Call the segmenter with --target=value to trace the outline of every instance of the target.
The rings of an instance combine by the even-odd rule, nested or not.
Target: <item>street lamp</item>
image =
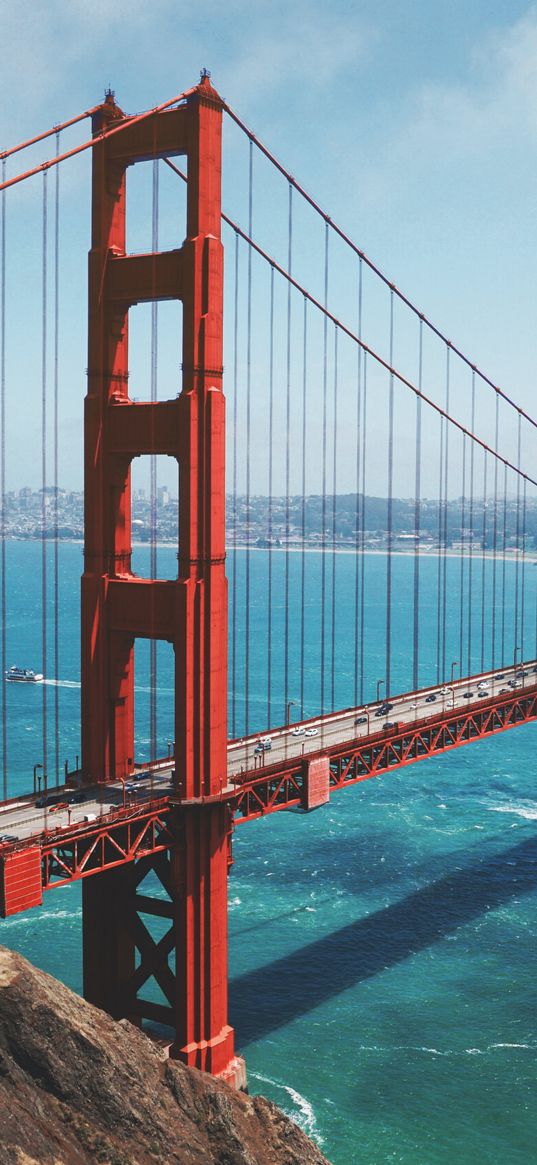
[[[384,679],[379,679],[378,681],[377,679],[376,698],[376,699],[377,704],[380,700],[380,686],[384,686],[385,682]]]
[[[297,701],[291,699],[287,701],[286,708],[286,726],[289,726],[290,722],[290,712],[291,706],[297,706]]]
[[[39,763],[33,765],[33,784],[34,796],[36,795],[36,791],[40,793],[41,787],[41,782],[42,776],[37,774],[37,770],[42,770],[43,766]],[[35,788],[38,783],[38,789]]]
[[[450,683],[453,684],[454,680],[454,668],[459,665],[458,661],[452,661],[451,666],[451,670]]]

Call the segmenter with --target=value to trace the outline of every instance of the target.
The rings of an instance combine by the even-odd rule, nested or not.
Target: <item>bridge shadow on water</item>
[[[489,910],[502,906],[513,898],[531,892],[537,885],[537,839],[537,835],[515,846],[448,874],[387,907],[354,922],[281,958],[236,978],[230,984],[231,1021],[235,1024],[238,1046],[243,1048],[358,983],[368,979],[432,945]]]

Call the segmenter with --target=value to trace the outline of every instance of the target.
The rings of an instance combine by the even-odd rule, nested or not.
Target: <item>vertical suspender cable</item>
[[[251,485],[251,362],[252,312],[252,247],[248,248],[247,283],[247,343],[246,398],[246,547],[245,570],[245,700],[244,733],[249,735],[249,678],[250,656],[250,619],[251,523],[250,507]],[[252,239],[253,201],[253,142],[249,138],[248,212],[248,235]]]
[[[491,602],[492,610],[491,643],[491,669],[495,670],[496,658],[496,608],[497,586],[497,549],[498,517],[497,513],[498,503],[498,476],[499,466],[498,457],[494,458],[494,489],[493,512],[493,554],[492,577],[492,598]],[[498,451],[499,439],[499,395],[496,393],[495,424],[495,450]]]
[[[1,578],[0,582],[2,615],[1,620],[1,677],[2,699],[2,775],[3,801],[8,798],[7,766],[7,695],[5,674],[7,665],[6,624],[6,542],[5,519],[6,471],[5,461],[6,449],[6,230],[6,193],[5,188],[2,192],[1,209],[1,257],[0,280],[0,468]],[[2,181],[5,182],[6,162],[3,158],[2,165]]]
[[[415,542],[414,553],[413,592],[413,663],[412,686],[414,691],[418,691],[419,683],[419,618],[420,596],[420,548],[421,526],[421,452],[422,404],[420,396],[416,396],[416,439],[415,462],[415,497],[414,530]],[[418,386],[421,392],[422,384],[423,360],[423,321],[420,317],[419,326]]]
[[[473,550],[474,533],[473,529],[474,511],[474,473],[475,451],[474,441],[471,441],[470,450],[470,474],[469,523],[469,552],[468,575],[468,640],[467,644],[468,654],[467,675],[472,675],[472,614]],[[475,370],[472,371],[471,406],[471,432],[475,432]]]
[[[444,417],[440,415],[440,441],[439,476],[438,523],[437,538],[438,542],[437,557],[437,581],[436,612],[437,616],[436,641],[436,682],[439,683],[441,678],[441,618],[442,606],[441,597],[442,567],[443,559],[442,552],[443,530],[443,497],[444,475],[444,436],[445,422]]]
[[[268,622],[267,655],[267,728],[272,722],[272,616],[273,552],[272,542],[273,530],[273,445],[274,423],[274,269],[271,265],[270,274],[269,367],[269,420],[268,511]]]
[[[508,472],[507,465],[504,465],[504,480],[503,489],[504,493],[503,502],[503,524],[502,547],[502,589],[501,612],[501,666],[504,667],[506,660],[505,651],[506,629],[506,552],[507,530],[507,494]]]
[[[233,453],[232,458],[233,463],[232,478],[232,528],[233,532],[232,581],[231,590],[232,594],[231,663],[232,708],[231,720],[232,724],[232,737],[236,739],[237,733],[236,713],[237,667],[237,441],[238,419],[238,297],[239,275],[239,236],[235,232],[234,294],[234,323],[233,327],[234,343],[233,384],[233,419],[232,442]]]
[[[336,631],[336,572],[337,522],[337,446],[338,424],[338,329],[336,325],[334,333],[334,409],[333,432],[333,478],[332,523],[332,581],[331,630],[331,711],[335,710],[335,674],[336,668],[335,653]]]
[[[483,458],[483,502],[482,525],[482,556],[481,579],[481,643],[480,666],[481,673],[485,670],[485,620],[486,598],[486,532],[487,510],[487,451],[485,448]]]
[[[521,609],[520,622],[521,632],[520,631],[521,662],[525,659],[524,635],[525,623],[525,588],[526,566],[526,532],[527,502],[527,481],[524,476],[523,485],[523,505],[522,528],[522,552],[521,575]]]
[[[157,463],[155,454],[151,452],[150,459],[150,577],[154,580],[157,576]],[[152,760],[156,759],[157,753],[157,642],[153,634],[150,639],[150,754]],[[154,406],[157,400],[158,338],[158,302],[154,296],[151,301],[151,355],[150,388],[151,401]],[[152,211],[152,254],[156,254],[158,249],[159,170],[158,158],[153,159]]]
[[[461,507],[461,539],[460,562],[459,593],[460,599],[459,622],[459,674],[462,676],[464,672],[464,590],[465,558],[465,546],[466,538],[465,534],[466,512],[466,476],[467,442],[466,434],[462,435],[462,484]]]
[[[321,641],[320,707],[321,715],[325,713],[325,627],[326,615],[325,608],[326,586],[326,568],[325,553],[326,531],[326,487],[327,465],[327,379],[328,357],[328,336],[327,331],[328,325],[327,314],[323,315],[323,419],[322,442],[322,494],[321,517]],[[329,223],[325,220],[324,277],[324,305],[327,309],[328,297],[328,265]]]
[[[517,476],[516,517],[516,544],[515,567],[515,593],[514,616],[514,637],[513,660],[516,664],[516,654],[520,646],[519,639],[519,552],[520,526],[520,474],[518,471]],[[517,466],[520,472],[521,460],[521,416],[519,412],[518,417],[517,450]]]
[[[394,428],[394,374],[390,372],[389,381],[388,447],[387,536],[386,593],[386,655],[385,678],[385,693],[387,698],[391,693],[391,651],[392,629],[392,562],[393,540],[393,450]],[[393,367],[394,311],[394,291],[390,288],[390,316],[389,357],[390,367]]]
[[[360,522],[361,538],[360,555],[362,563],[360,599],[360,692],[359,703],[363,704],[364,698],[365,618],[365,506],[367,435],[367,353],[363,355],[363,391],[362,428],[362,475],[361,498],[361,518]]]
[[[305,686],[304,682],[305,666],[305,578],[306,556],[306,460],[307,434],[307,325],[308,321],[307,312],[308,300],[304,295],[303,306],[303,371],[302,394],[302,466],[301,499],[302,512],[301,517],[301,541],[302,545],[301,558],[301,607],[300,620],[301,624],[300,643],[300,720],[304,719],[304,708]]]
[[[446,421],[445,430],[444,455],[444,485],[443,518],[442,561],[442,644],[441,677],[444,683],[446,680],[446,622],[447,582],[447,558],[448,536],[448,486],[449,464],[449,425]],[[450,404],[450,345],[446,349],[446,412],[449,416]]]
[[[287,334],[286,357],[286,430],[285,463],[285,555],[284,578],[284,723],[286,722],[289,696],[289,586],[290,552],[289,546],[290,534],[290,446],[291,438],[290,434],[291,422],[291,284],[289,280],[287,299]],[[288,192],[288,274],[292,273],[293,188],[289,183]]]
[[[53,575],[54,597],[54,671],[55,687],[54,691],[55,761],[55,779],[58,786],[60,779],[59,744],[59,572],[59,538],[58,534],[59,520],[59,455],[58,432],[59,394],[59,182],[60,166],[56,166],[55,175],[54,255],[54,410],[53,423],[54,523],[54,566]],[[56,135],[56,154],[60,154],[59,131]]]
[[[361,390],[362,348],[358,344],[357,357],[356,429],[355,486],[356,490],[355,511],[355,604],[354,621],[355,625],[354,636],[354,705],[358,705],[359,693],[358,679],[359,675],[359,615],[360,573],[363,568],[363,557],[359,552],[360,522],[360,459],[362,394]],[[358,319],[357,334],[361,339],[362,321],[363,275],[363,262],[360,257],[359,264],[358,295]]]
[[[42,235],[42,356],[41,379],[42,401],[41,430],[41,468],[42,472],[41,527],[41,583],[42,615],[42,671],[46,682],[48,672],[47,661],[47,523],[46,503],[47,473],[47,263],[48,227],[47,171],[43,172]],[[47,686],[45,681],[42,686],[42,727],[44,784],[46,789],[48,775],[47,698]]]

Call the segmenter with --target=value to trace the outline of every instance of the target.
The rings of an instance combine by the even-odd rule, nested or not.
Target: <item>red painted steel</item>
[[[86,784],[126,778],[134,764],[134,645],[136,636],[169,639],[175,651],[176,795],[168,813],[169,887],[174,906],[172,935],[176,958],[175,987],[156,959],[154,965],[168,984],[169,1019],[175,1030],[174,1053],[188,1063],[215,1073],[235,1071],[233,1032],[227,1022],[227,886],[229,811],[224,804],[182,804],[218,795],[227,778],[227,587],[225,575],[225,424],[222,374],[223,255],[221,241],[221,101],[205,75],[184,106],[131,122],[124,130],[97,142],[93,154],[93,228],[89,267],[89,349],[85,428],[85,567],[82,587],[82,766]],[[46,884],[106,870],[107,894],[89,879],[84,891],[84,980],[86,996],[118,1014],[125,999],[125,1014],[136,1013],[135,952],[145,940],[139,922],[126,927],[118,922],[117,898],[133,919],[135,883],[122,868],[135,860],[148,835],[133,840],[118,824],[112,832],[101,829],[94,842],[46,852]],[[159,451],[176,458],[179,467],[180,531],[177,581],[140,580],[131,573],[130,465],[133,456]],[[180,249],[159,255],[125,255],[126,166],[169,153],[185,153],[188,159],[186,240]],[[135,404],[128,397],[128,310],[136,302],[171,298],[183,300],[183,385],[178,401]],[[124,117],[110,97],[93,120],[96,136]],[[154,837],[147,853],[155,854],[159,847]]]
[[[303,762],[304,772],[304,807],[308,810],[321,806],[329,801],[330,793],[330,768],[328,756],[322,756],[311,760],[309,758]]]
[[[41,905],[42,901],[41,852],[39,845],[34,844],[20,850],[16,850],[6,854],[0,864],[0,905],[2,917],[7,917],[24,911],[34,906]]]

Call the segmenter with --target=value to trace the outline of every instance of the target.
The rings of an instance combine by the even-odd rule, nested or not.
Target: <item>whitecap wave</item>
[[[513,803],[505,805],[490,806],[489,811],[500,813],[505,813],[515,815],[527,820],[537,820],[537,806],[533,803],[529,805],[518,803]]]
[[[291,1099],[294,1107],[291,1111],[282,1104],[282,1109],[305,1133],[319,1145],[323,1144],[324,1140],[318,1131],[316,1118],[313,1107],[309,1101],[295,1089],[288,1085],[272,1079],[260,1073],[250,1071],[249,1076],[278,1090],[285,1092]]]
[[[3,929],[9,929],[17,927],[28,927],[37,923],[40,924],[44,921],[54,920],[55,921],[75,920],[79,922],[82,916],[82,908],[73,911],[65,910],[42,910],[34,914],[27,913],[3,920],[2,925]]]

